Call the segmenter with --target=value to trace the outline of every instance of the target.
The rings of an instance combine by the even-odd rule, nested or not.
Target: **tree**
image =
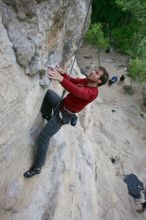
[[[112,41],[112,32],[113,28],[118,27],[122,22],[122,18],[126,18],[128,21],[129,16],[123,10],[122,12],[122,8],[118,5],[117,4],[115,0],[107,0],[101,1],[93,0],[92,3],[92,18],[91,16],[92,23],[96,23],[100,22],[102,24],[105,35],[108,36],[110,45]]]
[[[121,7],[122,11],[128,14],[129,14],[130,19],[127,25],[125,27],[125,21],[123,24],[123,28],[127,27],[127,31],[130,29],[131,34],[129,38],[129,42],[132,42],[132,46],[129,48],[131,49],[130,53],[133,57],[142,56],[140,57],[146,56],[146,43],[145,39],[146,27],[146,0],[126,0],[128,1],[122,0],[116,0],[116,4],[120,7]],[[131,53],[132,51],[133,53],[132,55]]]
[[[133,79],[138,80],[144,85],[146,91],[146,86],[145,87],[146,79],[146,0],[106,0],[102,1],[92,0],[92,20],[91,18],[93,24],[100,23],[103,31],[103,36],[108,37],[110,45],[119,49],[123,53],[128,55],[129,59],[129,74]],[[145,104],[146,102],[146,92],[145,93]],[[100,46],[100,39],[98,43]]]
[[[108,47],[108,42],[104,36],[104,34],[102,30],[102,26],[99,22],[98,24],[91,24],[91,25],[85,36],[85,40],[86,40],[90,43],[97,46],[98,50],[98,63],[100,66],[100,50]]]
[[[131,78],[140,82],[141,82],[142,86],[143,103],[146,107],[146,64],[145,59],[141,59],[137,57],[135,59],[131,59],[128,70],[129,72],[129,76],[133,77]]]

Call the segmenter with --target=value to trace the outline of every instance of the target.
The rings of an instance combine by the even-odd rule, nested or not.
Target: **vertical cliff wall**
[[[45,1],[34,0],[30,1],[26,0],[4,0],[0,2],[0,125],[0,165],[1,169],[0,188],[0,208],[1,212],[0,219],[9,219],[11,214],[20,206],[21,202],[27,204],[26,200],[36,194],[34,188],[33,181],[30,183],[23,179],[23,172],[30,167],[32,161],[33,149],[30,142],[29,131],[41,104],[42,98],[45,93],[44,88],[50,84],[49,80],[46,76],[46,70],[48,65],[54,66],[58,63],[64,63],[70,60],[77,48],[77,43],[80,37],[89,2],[88,0],[79,1],[75,0],[71,1],[67,0],[51,0]],[[45,184],[49,189],[44,193],[47,195],[50,187],[57,187],[57,183],[53,186],[47,180]],[[37,219],[33,212],[29,219]],[[38,217],[44,212],[41,207]],[[52,193],[51,198],[55,192],[55,189]],[[59,91],[55,85],[54,89]],[[27,219],[27,216],[21,219]],[[47,201],[50,201],[48,196]],[[45,199],[42,200],[46,203]]]

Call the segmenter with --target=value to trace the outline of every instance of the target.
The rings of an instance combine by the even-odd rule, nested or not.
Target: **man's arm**
[[[67,74],[63,74],[63,77],[67,79],[74,84],[79,84],[86,80],[86,78],[75,78],[71,77]]]
[[[74,84],[67,79],[63,77],[60,73],[57,72],[59,71],[49,69],[48,74],[49,78],[51,78],[53,80],[60,82],[61,85],[69,92],[73,95],[77,97],[81,98],[85,100],[88,100],[92,95],[92,94],[89,89],[85,89],[84,87],[80,87]]]
[[[86,78],[76,78],[70,77],[70,75],[65,72],[58,64],[55,69],[59,72],[62,76],[70,81],[75,84],[79,84]]]
[[[77,97],[81,98],[85,100],[88,100],[92,95],[91,90],[84,88],[86,87],[81,87],[76,85],[67,79],[65,78],[63,78],[63,79],[60,83],[65,89],[73,95]]]

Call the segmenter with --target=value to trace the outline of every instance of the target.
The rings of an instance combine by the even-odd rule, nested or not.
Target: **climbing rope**
[[[87,20],[91,5],[91,0],[89,2],[89,4],[87,12],[83,26],[81,33],[81,35],[78,41],[77,46],[76,52],[74,53],[74,57],[71,67],[70,71],[69,78],[70,79],[72,72],[76,57],[76,55],[80,46],[80,44],[82,40],[83,34]],[[52,114],[55,114],[61,103],[66,92],[65,88],[62,93],[61,98],[57,105],[56,106],[55,110],[54,108],[54,113]]]

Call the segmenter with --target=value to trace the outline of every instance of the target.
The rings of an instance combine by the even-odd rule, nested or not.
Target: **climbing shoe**
[[[41,168],[37,167],[31,167],[29,170],[24,173],[24,177],[29,178],[37,174],[40,174],[41,172]]]

